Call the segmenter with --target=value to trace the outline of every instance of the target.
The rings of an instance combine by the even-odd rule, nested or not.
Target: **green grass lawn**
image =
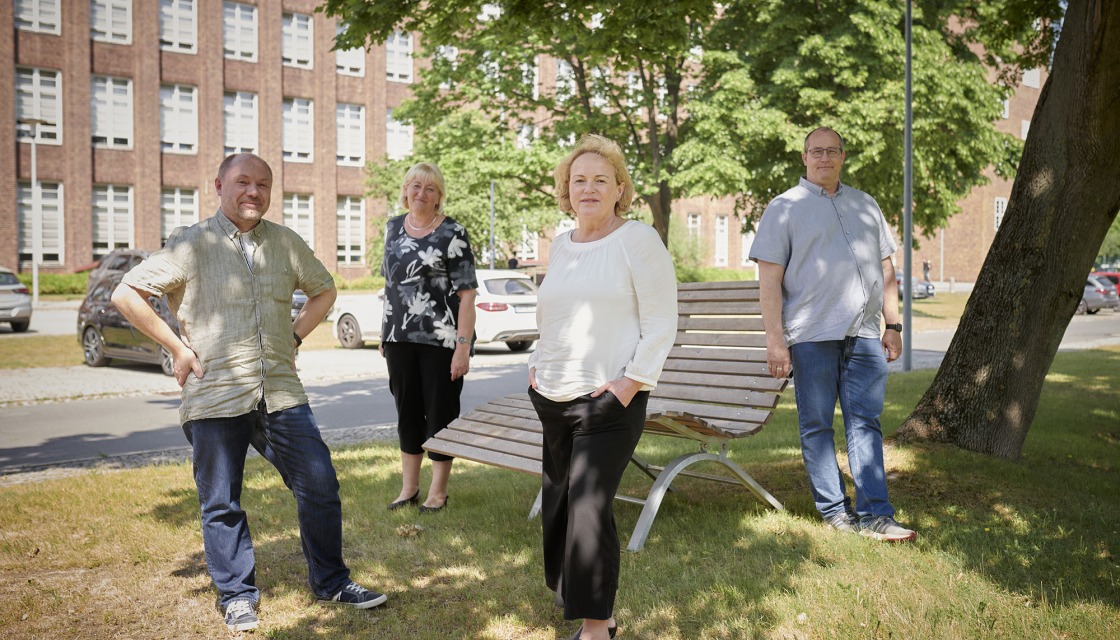
[[[1057,354],[1020,462],[998,460],[940,445],[888,446],[886,468],[899,519],[920,531],[916,544],[893,546],[826,530],[814,513],[799,454],[792,395],[787,393],[773,421],[757,436],[734,444],[732,456],[787,506],[786,513],[769,510],[744,489],[685,478],[665,501],[643,552],[624,554],[616,612],[623,639],[858,638],[1117,638],[1120,630],[1120,348]],[[399,490],[398,455],[394,444],[369,444],[335,451],[343,496],[346,554],[356,580],[389,593],[388,605],[366,613],[315,606],[308,590],[292,500],[275,471],[257,458],[248,465],[243,502],[250,515],[263,598],[261,637],[280,639],[354,638],[419,639],[456,638],[553,640],[572,634],[542,583],[539,522],[525,518],[539,485],[534,477],[471,463],[457,462],[449,491],[456,497],[441,514],[420,516],[415,510],[385,511]],[[226,638],[207,576],[198,526],[198,507],[188,463],[123,471],[101,471],[64,479],[0,488],[0,628],[8,638]],[[884,424],[889,434],[932,381],[932,370],[891,376]],[[652,437],[643,440],[640,454],[662,462],[688,449],[683,441]],[[640,511],[634,505],[616,503],[624,547]],[[623,490],[635,493],[648,487],[648,479],[629,471]]]

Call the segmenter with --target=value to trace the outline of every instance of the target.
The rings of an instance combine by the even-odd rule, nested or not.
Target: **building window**
[[[118,78],[103,76],[93,76],[91,82],[91,132],[93,145],[101,147],[126,149],[132,147],[133,127],[132,80],[125,78]]]
[[[60,15],[59,0],[15,0],[14,7],[14,21],[16,29],[56,35],[60,33]]]
[[[44,264],[64,264],[63,190],[61,183],[39,181],[38,208],[41,214],[40,240],[41,259]],[[30,181],[20,181],[18,185],[17,203],[18,231],[18,261],[29,263],[32,259],[34,241],[33,234],[34,227],[33,216],[36,209],[33,192]]]
[[[413,148],[413,127],[410,125],[405,125],[398,122],[393,119],[393,109],[387,111],[386,129],[387,133],[386,140],[387,140],[386,149],[388,157],[393,160],[400,160],[412,154]]]
[[[227,155],[235,153],[256,153],[258,146],[258,116],[257,95],[250,92],[239,91],[224,93],[224,115],[223,119],[224,139],[224,153]]]
[[[1010,99],[1003,99],[1001,105],[1001,119],[1009,119],[1010,115]]]
[[[361,105],[338,103],[336,107],[337,153],[337,161],[338,165],[361,166],[365,161],[365,107]]]
[[[15,85],[16,97],[16,120],[33,119],[44,121],[35,127],[37,143],[61,144],[61,77],[58,71],[30,68],[17,68]],[[22,142],[30,138],[19,137]]]
[[[283,160],[301,162],[313,162],[313,104],[311,100],[300,98],[287,98],[283,102],[282,141]]]
[[[445,45],[439,45],[436,50],[436,55],[432,58],[433,68],[439,68],[444,65],[453,73],[458,67],[458,58],[459,52],[457,47]],[[450,79],[446,78],[440,83],[439,88],[443,90],[451,89],[452,83]]]
[[[339,196],[337,203],[337,260],[339,264],[355,265],[364,264],[365,246],[365,212],[364,201],[358,196]]]
[[[741,255],[740,266],[745,267],[753,267],[757,265],[749,258],[750,249],[753,244],[755,234],[753,233],[745,233],[741,234]]]
[[[1028,135],[1031,122],[1030,120],[1021,120],[1021,139],[1026,140]]]
[[[399,32],[394,32],[385,43],[386,55],[386,74],[388,80],[407,83],[411,83],[413,78],[412,35]]]
[[[695,241],[700,239],[701,235],[701,214],[697,213],[689,213],[687,220],[687,229],[690,239]]]
[[[519,260],[524,261],[533,261],[538,260],[539,254],[539,234],[535,231],[530,231],[526,225],[522,225],[521,236],[521,240],[515,253],[515,257]]]
[[[728,266],[729,240],[729,223],[728,216],[724,215],[720,215],[716,217],[714,265],[718,267],[723,267]]]
[[[313,65],[313,24],[311,15],[292,13],[285,13],[282,17],[282,61],[284,65],[307,69],[311,69]]]
[[[313,250],[314,247],[313,238],[313,196],[300,194],[285,194],[283,204],[282,223],[297,232]]]
[[[522,63],[520,68],[521,72],[522,82],[530,87],[530,90],[533,100],[539,99],[539,88],[540,84],[539,71],[539,55],[531,62]]]
[[[160,0],[159,13],[160,45],[163,50],[194,54],[197,49],[197,19],[196,6],[194,0]]]
[[[118,44],[131,44],[132,26],[132,5],[131,0],[90,0],[90,18],[91,38],[98,41],[108,42]]]
[[[1039,68],[1034,68],[1023,73],[1022,83],[1024,87],[1036,88],[1040,88],[1041,82],[1041,73]]]
[[[195,224],[199,219],[198,204],[198,193],[196,189],[178,188],[164,188],[161,194],[161,247],[165,245],[168,238],[174,229]]]
[[[336,70],[339,74],[363,77],[365,70],[365,49],[360,47],[347,50],[338,50],[335,52],[336,62]],[[345,25],[338,23],[336,30],[336,35],[345,30]]]
[[[101,257],[116,249],[133,247],[133,187],[126,185],[95,185],[92,195],[93,241],[93,257]]]
[[[557,100],[562,101],[571,98],[575,93],[575,78],[573,69],[568,61],[562,59],[556,61],[556,73],[555,92]]]
[[[198,144],[197,88],[185,85],[162,85],[160,89],[160,125],[161,147],[164,152],[191,154],[196,153]]]
[[[537,126],[532,124],[524,124],[519,127],[516,142],[516,148],[523,149],[530,147],[539,134]]]
[[[994,230],[998,232],[1003,220],[1008,200],[1004,197],[996,197],[994,200]]]
[[[255,6],[225,0],[223,4],[223,44],[224,56],[228,58],[255,62],[257,58],[258,43],[257,28],[257,10]]]

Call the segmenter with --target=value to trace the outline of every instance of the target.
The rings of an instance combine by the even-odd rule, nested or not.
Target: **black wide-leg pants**
[[[556,593],[556,602],[568,620],[589,618],[603,620],[611,617],[618,585],[620,547],[613,511],[613,501],[625,470],[642,434],[649,392],[638,392],[627,408],[609,391],[596,398],[584,396],[565,402],[553,402],[530,388],[529,394],[543,426],[542,503],[543,550],[546,585]]]

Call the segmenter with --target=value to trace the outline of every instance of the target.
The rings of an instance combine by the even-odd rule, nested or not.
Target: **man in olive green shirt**
[[[302,238],[291,229],[262,219],[269,207],[273,175],[267,163],[253,154],[234,154],[223,160],[214,183],[222,204],[215,215],[192,226],[176,229],[162,248],[127,274],[113,295],[113,301],[134,326],[157,341],[173,355],[176,378],[182,388],[181,418],[186,436],[192,445],[194,475],[201,507],[203,539],[209,572],[219,593],[218,602],[230,631],[256,629],[259,592],[256,586],[253,547],[240,497],[245,457],[250,444],[275,466],[295,496],[302,543],[309,570],[309,582],[319,600],[364,608],[380,606],[387,597],[354,584],[342,558],[341,509],[336,474],[295,367],[295,348],[324,318],[336,298],[333,279]],[[166,294],[180,325],[178,334],[151,309],[145,298]],[[294,323],[290,320],[291,297],[296,288],[306,291],[308,300]]]

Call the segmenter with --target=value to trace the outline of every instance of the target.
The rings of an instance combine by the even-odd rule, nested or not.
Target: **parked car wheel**
[[[1087,302],[1085,299],[1081,299],[1079,302],[1075,312],[1076,315],[1082,315],[1086,313],[1087,309]]]
[[[346,349],[358,349],[364,347],[364,342],[362,338],[360,328],[356,319],[351,315],[347,314],[338,320],[337,329],[337,336],[342,347]]]
[[[26,332],[29,328],[30,322],[11,322],[10,325],[13,332],[18,333]]]
[[[85,361],[88,366],[95,367],[100,367],[108,364],[108,359],[104,355],[102,338],[97,330],[92,327],[88,327],[83,334],[82,344]]]
[[[514,352],[522,352],[528,350],[531,345],[534,342],[530,340],[524,340],[520,341],[507,341],[506,344],[509,349]]]
[[[1098,313],[1101,309],[1086,309],[1086,313],[1090,315]]]
[[[165,348],[161,346],[160,349],[160,362],[161,368],[164,374],[170,376],[174,376],[175,373],[174,368],[174,362],[172,354]]]

